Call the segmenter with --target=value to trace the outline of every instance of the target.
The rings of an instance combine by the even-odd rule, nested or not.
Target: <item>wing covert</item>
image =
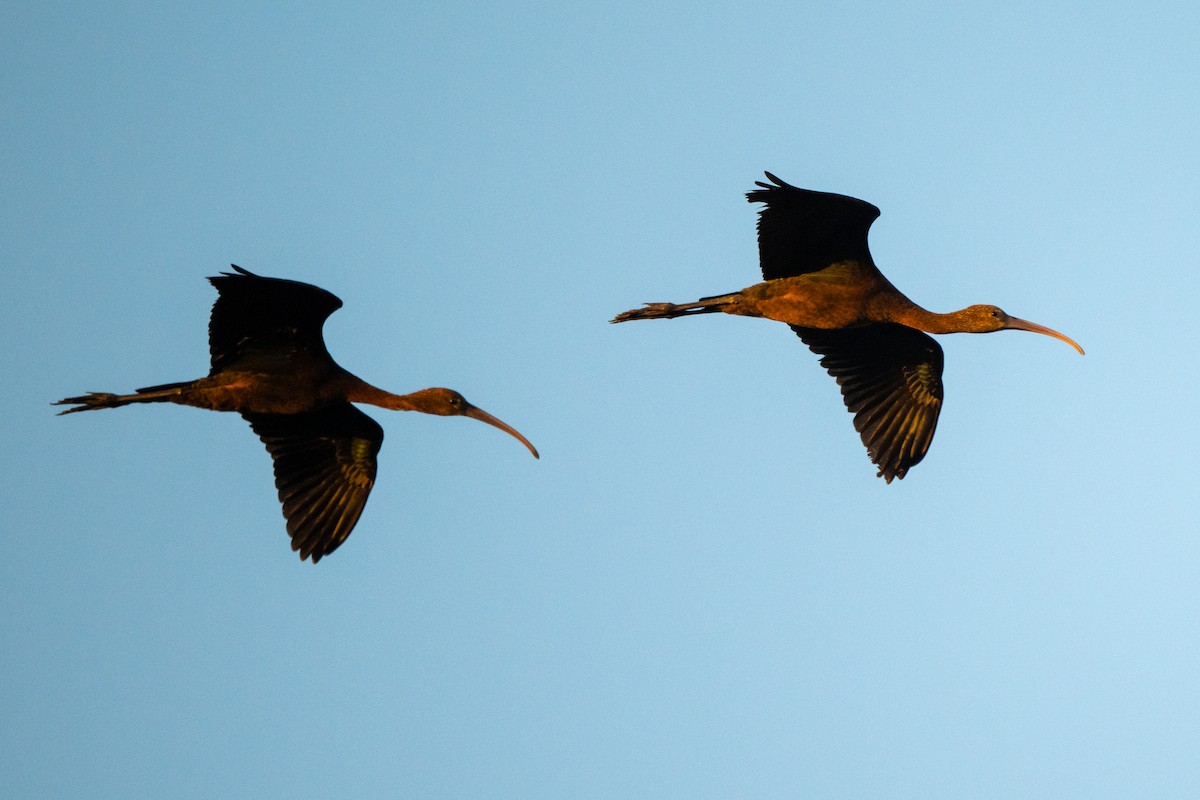
[[[272,456],[276,484],[293,550],[299,551],[301,559],[311,558],[314,564],[337,548],[351,533],[363,511],[376,476],[376,458],[383,440],[383,429],[372,419],[349,403],[341,403],[311,412],[291,415],[242,414]]]
[[[869,228],[881,212],[874,205],[855,198],[793,187],[767,171],[766,176],[772,183],[756,182],[758,188],[747,193],[747,201],[764,203],[757,223],[761,269],[765,280],[795,276],[818,271],[838,262],[855,260],[864,265],[873,265],[867,242]]]
[[[854,423],[873,463],[879,467],[879,476],[889,483],[895,478],[901,478],[926,455],[934,435],[943,397],[942,381],[943,353],[939,344],[927,334],[899,324],[879,323],[860,327],[834,330],[790,326],[811,350],[821,357],[820,363],[838,382],[847,408],[854,416]]]
[[[232,264],[235,273],[223,273],[208,279],[218,291],[209,322],[209,340],[212,375],[252,353],[282,354],[303,350],[327,354],[323,340],[322,327],[329,315],[342,306],[342,301],[333,294],[313,285],[291,280],[258,276]]]

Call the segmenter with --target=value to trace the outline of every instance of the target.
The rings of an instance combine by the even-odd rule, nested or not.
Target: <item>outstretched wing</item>
[[[212,310],[209,327],[211,375],[237,362],[245,360],[286,358],[290,354],[305,351],[328,356],[321,333],[324,322],[343,302],[331,293],[312,285],[290,280],[261,277],[232,264],[234,272],[208,278],[219,293]]]
[[[909,469],[923,459],[932,441],[942,402],[943,351],[938,343],[925,333],[898,324],[883,323],[834,331],[790,325],[811,350],[822,357],[820,363],[839,383],[846,407],[854,416],[854,423],[873,463],[879,467],[879,475],[890,483],[893,478],[903,478]]]
[[[384,437],[382,428],[372,419],[349,403],[342,403],[302,414],[284,415],[242,414],[265,445],[274,462],[275,481],[294,551],[299,551],[302,560],[311,557],[314,564],[337,548],[350,534],[362,513],[376,477],[376,458]]]
[[[765,203],[758,220],[760,264],[764,279],[769,280],[819,271],[835,263],[853,260],[864,266],[873,266],[867,243],[869,227],[881,213],[875,205],[847,196],[802,189],[789,185],[767,171],[766,176],[772,183],[755,182],[759,188],[746,193],[748,201]]]

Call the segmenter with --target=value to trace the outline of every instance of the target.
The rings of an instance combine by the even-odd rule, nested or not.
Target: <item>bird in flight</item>
[[[928,453],[943,401],[943,350],[928,333],[984,333],[1002,330],[1026,330],[1060,339],[1083,354],[1083,349],[1069,337],[1043,326],[1010,316],[994,305],[976,305],[951,313],[933,313],[920,307],[895,288],[876,267],[868,248],[868,230],[881,211],[870,203],[851,197],[793,187],[767,172],[769,183],[759,182],[746,196],[751,203],[764,203],[757,223],[762,282],[732,293],[707,297],[687,304],[653,303],[617,315],[612,322],[721,313],[770,319],[786,323],[820,359],[821,365],[836,379],[869,457],[887,483],[902,477]]]
[[[487,423],[515,437],[537,458],[539,453],[527,439],[510,426],[466,401],[458,391],[433,387],[402,396],[372,386],[339,366],[326,349],[322,332],[324,322],[343,302],[322,288],[296,281],[262,277],[232,264],[234,272],[208,278],[218,293],[209,322],[210,373],[204,378],[143,388],[126,395],[96,392],[59,401],[54,405],[74,405],[60,414],[143,403],[164,402],[241,414],[265,445],[273,460],[276,484],[293,550],[315,563],[338,548],[351,533],[362,513],[376,477],[376,458],[384,438],[383,429],[353,403],[446,416],[464,416]]]

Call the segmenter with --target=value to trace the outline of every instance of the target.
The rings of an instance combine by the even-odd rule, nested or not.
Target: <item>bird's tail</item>
[[[617,315],[609,322],[616,323],[644,319],[667,319],[689,315],[724,312],[728,307],[737,303],[739,292],[721,295],[706,297],[694,302],[682,304],[664,303],[646,303],[642,308],[630,310]]]
[[[74,406],[58,413],[61,415],[94,409],[113,408],[134,403],[170,402],[181,395],[184,389],[193,382],[180,382],[137,389],[135,394],[121,395],[99,392],[90,392],[85,395],[68,398],[53,403],[53,405],[70,405]]]

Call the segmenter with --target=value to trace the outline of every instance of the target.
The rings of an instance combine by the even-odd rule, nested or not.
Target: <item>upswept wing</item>
[[[821,365],[838,381],[846,407],[854,416],[854,423],[873,463],[879,467],[879,475],[890,483],[893,478],[903,478],[908,470],[923,459],[932,441],[943,398],[943,351],[933,338],[922,332],[899,324],[883,323],[847,329],[829,330],[790,326],[812,351],[821,356]]]
[[[299,551],[301,559],[311,558],[314,564],[337,548],[351,533],[363,511],[376,476],[376,458],[384,438],[383,429],[372,419],[349,403],[341,403],[311,412],[291,415],[242,414],[263,442],[273,459],[276,485],[294,550]]]
[[[865,267],[873,265],[867,242],[869,228],[881,211],[870,203],[843,195],[808,190],[791,186],[767,171],[766,176],[772,183],[756,182],[758,188],[747,193],[748,201],[765,203],[759,214],[758,229],[760,264],[764,278],[770,280],[816,272],[836,263],[853,260]]]
[[[342,301],[331,293],[312,285],[296,281],[259,276],[232,264],[234,272],[208,278],[218,292],[209,322],[209,340],[212,374],[243,360],[252,360],[257,357],[276,358],[297,352],[308,352],[327,355],[321,328],[329,315],[342,306]]]

